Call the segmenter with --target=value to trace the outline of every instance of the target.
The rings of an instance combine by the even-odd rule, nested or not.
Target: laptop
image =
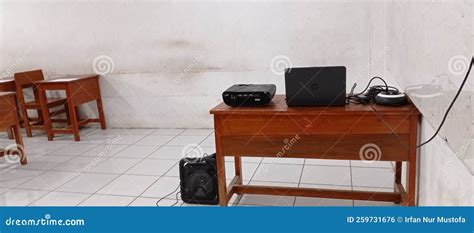
[[[286,69],[285,74],[286,100],[288,106],[292,107],[307,106],[344,106],[346,102],[346,68],[343,66],[333,66],[331,67],[313,67],[291,68]]]

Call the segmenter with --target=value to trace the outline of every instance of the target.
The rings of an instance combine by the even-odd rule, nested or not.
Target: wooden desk
[[[0,149],[0,157],[5,156],[19,156],[19,160],[22,165],[27,164],[27,160],[24,151],[24,147],[21,133],[20,128],[20,124],[18,120],[16,105],[16,100],[14,92],[0,92],[0,129],[5,129],[10,132],[13,132],[16,143],[16,145],[11,145],[4,149]]]
[[[13,78],[3,78],[5,79],[0,79],[0,92],[16,92],[15,82]],[[8,137],[10,139],[14,139],[14,137],[13,132],[9,129],[7,129]],[[21,124],[21,120],[18,109],[18,103],[15,99],[15,101],[17,105],[18,116],[20,120],[20,124]]]
[[[8,78],[4,79],[0,79],[0,92],[16,92],[15,82],[13,78]]]
[[[43,107],[42,111],[48,136],[48,140],[53,140],[54,134],[74,134],[74,141],[80,141],[79,128],[80,127],[92,122],[99,122],[102,129],[106,129],[106,125],[99,85],[99,75],[73,75],[62,77],[57,79],[40,81],[35,83],[38,89],[40,102]],[[50,91],[52,90],[64,90],[66,93],[68,112],[70,119],[70,125],[65,128],[52,128],[52,122],[48,110],[45,106],[46,100],[46,91]],[[96,100],[99,118],[95,119],[89,119],[79,120],[77,108],[79,105]]]
[[[350,104],[343,107],[317,107],[291,108],[286,105],[285,96],[277,95],[269,106],[263,107],[246,107],[234,108],[221,103],[210,111],[214,116],[214,122],[217,160],[220,206],[227,206],[228,202],[233,194],[255,194],[300,196],[326,198],[368,200],[393,202],[411,206],[415,204],[417,144],[417,132],[419,120],[419,112],[413,104],[400,107],[369,106]],[[325,159],[350,160],[372,160],[366,150],[370,146],[380,148],[380,153],[374,160],[387,161],[395,161],[394,192],[349,191],[322,189],[243,185],[241,157],[275,157]],[[225,156],[235,156],[235,176],[227,188],[225,173]],[[407,176],[406,188],[401,184],[402,160],[407,162]]]

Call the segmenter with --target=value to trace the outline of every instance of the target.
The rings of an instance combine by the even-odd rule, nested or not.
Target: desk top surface
[[[14,79],[12,78],[2,78],[4,79],[0,79],[0,84],[14,82]]]
[[[12,95],[16,95],[16,93],[14,92],[0,92],[0,97]]]
[[[44,80],[35,82],[35,84],[48,84],[69,83],[86,79],[91,78],[95,78],[100,76],[96,74],[90,74],[88,75],[71,75],[63,76],[56,78],[48,80]]]
[[[377,104],[368,105],[364,105],[351,103],[340,107],[288,107],[285,99],[285,95],[276,95],[272,101],[268,106],[260,107],[231,107],[222,102],[214,108],[210,110],[210,114],[247,114],[270,115],[280,114],[283,115],[312,115],[316,114],[329,115],[340,115],[363,114],[416,114],[416,115],[420,114],[416,107],[411,102],[407,105],[395,107],[376,105]]]

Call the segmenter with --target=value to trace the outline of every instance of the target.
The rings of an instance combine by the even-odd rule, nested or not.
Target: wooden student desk
[[[27,160],[24,151],[24,147],[20,128],[20,124],[18,120],[16,105],[16,94],[13,92],[0,92],[0,130],[6,129],[8,132],[12,132],[15,139],[16,145],[12,145],[16,147],[16,148],[9,147],[5,149],[0,149],[0,157],[7,155],[8,156],[15,155],[19,155],[19,160],[22,165],[27,164]],[[9,154],[10,151],[13,154]],[[7,149],[9,151],[4,151]]]
[[[0,79],[0,92],[16,92],[15,82],[14,79],[10,78],[5,78],[7,79]]]
[[[15,80],[12,78],[3,78],[5,79],[0,79],[0,92],[12,92],[16,93],[16,91]],[[7,129],[7,131],[9,139],[14,139],[14,136],[11,130],[9,129]],[[21,125],[22,122],[19,113],[18,108],[19,110],[18,102],[15,100],[16,105],[18,113],[18,117]]]
[[[414,105],[410,104],[402,107],[389,107],[374,105],[370,106],[349,104],[344,107],[315,107],[291,108],[287,106],[283,95],[277,95],[269,106],[263,107],[242,107],[234,108],[221,103],[210,111],[214,116],[214,121],[218,174],[219,200],[221,206],[227,206],[232,194],[257,194],[297,196],[382,201],[400,203],[411,206],[415,205],[417,145],[417,132],[420,114]],[[370,160],[395,161],[394,192],[350,191],[322,189],[243,185],[241,157],[274,157],[299,158],[349,160]],[[227,187],[226,185],[225,164],[224,156],[235,156],[235,176]],[[401,184],[402,161],[407,161],[406,188]],[[374,146],[379,148],[381,153],[374,157],[370,157],[369,148]]]
[[[99,122],[102,129],[106,129],[106,125],[99,85],[99,75],[74,75],[66,76],[56,79],[40,81],[35,83],[37,86],[39,94],[39,100],[42,107],[42,112],[45,125],[48,136],[48,140],[53,140],[54,134],[74,134],[74,141],[80,141],[79,127],[92,122]],[[49,112],[45,104],[46,102],[46,91],[50,91],[52,90],[62,90],[66,91],[68,114],[70,118],[70,125],[65,128],[52,128],[52,123]],[[79,120],[77,108],[79,105],[96,100],[99,118],[95,119],[89,119]]]

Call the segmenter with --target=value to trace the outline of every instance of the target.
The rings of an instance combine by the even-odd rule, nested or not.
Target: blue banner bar
[[[50,233],[63,232],[177,232],[270,232],[383,232],[473,232],[473,207],[467,207],[323,207],[231,207],[227,208],[201,207],[174,208],[169,207],[0,207],[0,233],[19,232],[46,232]]]

